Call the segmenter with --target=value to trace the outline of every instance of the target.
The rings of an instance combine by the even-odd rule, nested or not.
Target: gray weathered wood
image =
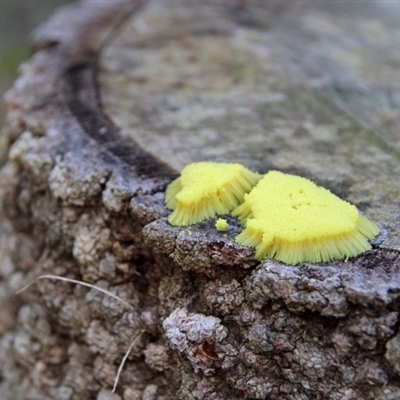
[[[398,330],[400,287],[400,224],[399,220],[400,190],[400,63],[396,49],[400,48],[400,6],[390,2],[300,2],[153,2],[138,10],[139,3],[91,0],[64,9],[38,29],[34,37],[35,52],[6,98],[8,119],[2,133],[0,193],[1,200],[0,293],[4,306],[0,313],[1,399],[268,399],[400,399],[400,337]],[[240,162],[262,173],[272,168],[307,176],[358,206],[364,214],[378,223],[382,230],[372,251],[347,262],[287,266],[271,260],[256,264],[251,250],[234,243],[240,224],[229,216],[233,228],[225,235],[216,231],[212,220],[184,229],[169,226],[163,200],[165,187],[185,164],[201,159]],[[13,292],[45,272],[82,280],[108,289],[133,304],[133,312],[95,292],[69,284],[43,280],[17,298]],[[130,343],[144,329],[124,369],[116,395],[110,393],[118,364]]]

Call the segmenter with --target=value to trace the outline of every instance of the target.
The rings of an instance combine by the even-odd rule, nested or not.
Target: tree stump
[[[400,85],[400,8],[396,3],[305,2],[136,2],[91,0],[64,7],[34,33],[34,53],[5,99],[8,118],[1,135],[1,225],[0,399],[115,400],[222,399],[364,399],[400,399],[400,335],[398,329],[400,298]],[[200,160],[239,162],[260,173],[275,169],[308,177],[356,205],[368,217],[378,223],[382,231],[371,251],[348,261],[288,266],[273,260],[254,262],[252,249],[238,245],[234,239],[242,226],[231,216],[229,233],[216,232],[212,219],[183,229],[168,225],[163,191],[185,164]],[[14,292],[43,273],[82,280],[108,290],[133,305],[129,310],[114,299],[79,285],[43,279],[17,297]],[[115,393],[110,393],[122,357],[136,337]]]

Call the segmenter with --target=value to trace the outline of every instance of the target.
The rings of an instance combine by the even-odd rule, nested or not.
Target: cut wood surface
[[[0,399],[33,399],[164,400],[175,399],[335,399],[400,400],[400,336],[398,329],[400,294],[400,57],[400,5],[390,2],[210,2],[190,1],[140,2],[88,0],[63,8],[34,32],[34,52],[5,100],[8,116],[1,135],[0,171],[0,301]],[[240,222],[229,216],[230,232],[218,233],[212,220],[181,229],[168,224],[163,193],[185,164],[201,160],[239,162],[260,173],[275,169],[307,177],[354,204],[382,229],[371,251],[351,260],[317,264],[304,263],[294,267],[271,260],[256,263],[253,250],[236,244],[235,237],[241,229]],[[110,291],[132,304],[132,310],[98,292],[68,283],[43,279],[16,297],[15,291],[44,273],[85,281]],[[110,393],[119,363],[133,339],[138,338],[124,368],[115,394]]]

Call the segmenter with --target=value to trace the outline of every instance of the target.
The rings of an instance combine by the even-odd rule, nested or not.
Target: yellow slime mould
[[[245,195],[245,201],[231,213],[245,223],[245,229],[236,237],[236,241],[243,245],[256,248],[255,259],[260,260],[271,258],[293,265],[306,261],[311,262],[323,262],[354,257],[372,248],[368,241],[374,238],[379,232],[377,225],[367,219],[360,214],[355,206],[339,198],[328,190],[318,186],[308,179],[275,171],[271,171],[262,178],[251,192]]]
[[[193,224],[218,215],[226,214],[243,202],[244,194],[251,190],[261,177],[260,175],[251,171],[239,164],[220,163],[210,162],[198,162],[187,166],[181,171],[181,176],[172,182],[168,187],[166,193],[166,204],[168,208],[174,210],[168,219],[171,224],[177,226],[185,226]]]
[[[215,225],[216,229],[220,232],[226,232],[228,231],[230,227],[229,224],[226,219],[219,218],[216,222]]]

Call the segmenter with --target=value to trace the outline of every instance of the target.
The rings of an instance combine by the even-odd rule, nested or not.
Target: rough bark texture
[[[400,299],[400,225],[398,218],[400,191],[400,89],[393,82],[399,82],[400,7],[381,4],[318,3],[222,2],[155,2],[138,11],[139,3],[92,0],[63,9],[34,34],[35,54],[21,69],[21,75],[5,100],[9,115],[1,137],[1,168],[0,315],[0,399],[96,399],[101,400],[234,399],[400,399],[400,334],[398,330]],[[165,188],[185,163],[201,159],[238,161],[261,172],[274,168],[307,176],[354,203],[383,229],[371,252],[348,261],[290,267],[271,260],[255,263],[252,250],[234,243],[240,224],[229,216],[232,228],[226,235],[216,231],[212,220],[182,230],[168,225],[163,201]],[[66,283],[42,280],[19,297],[13,292],[41,274],[53,274],[89,282],[113,292],[133,305],[132,310],[92,290]],[[116,394],[110,394],[113,380],[125,350],[143,329],[124,368]]]

